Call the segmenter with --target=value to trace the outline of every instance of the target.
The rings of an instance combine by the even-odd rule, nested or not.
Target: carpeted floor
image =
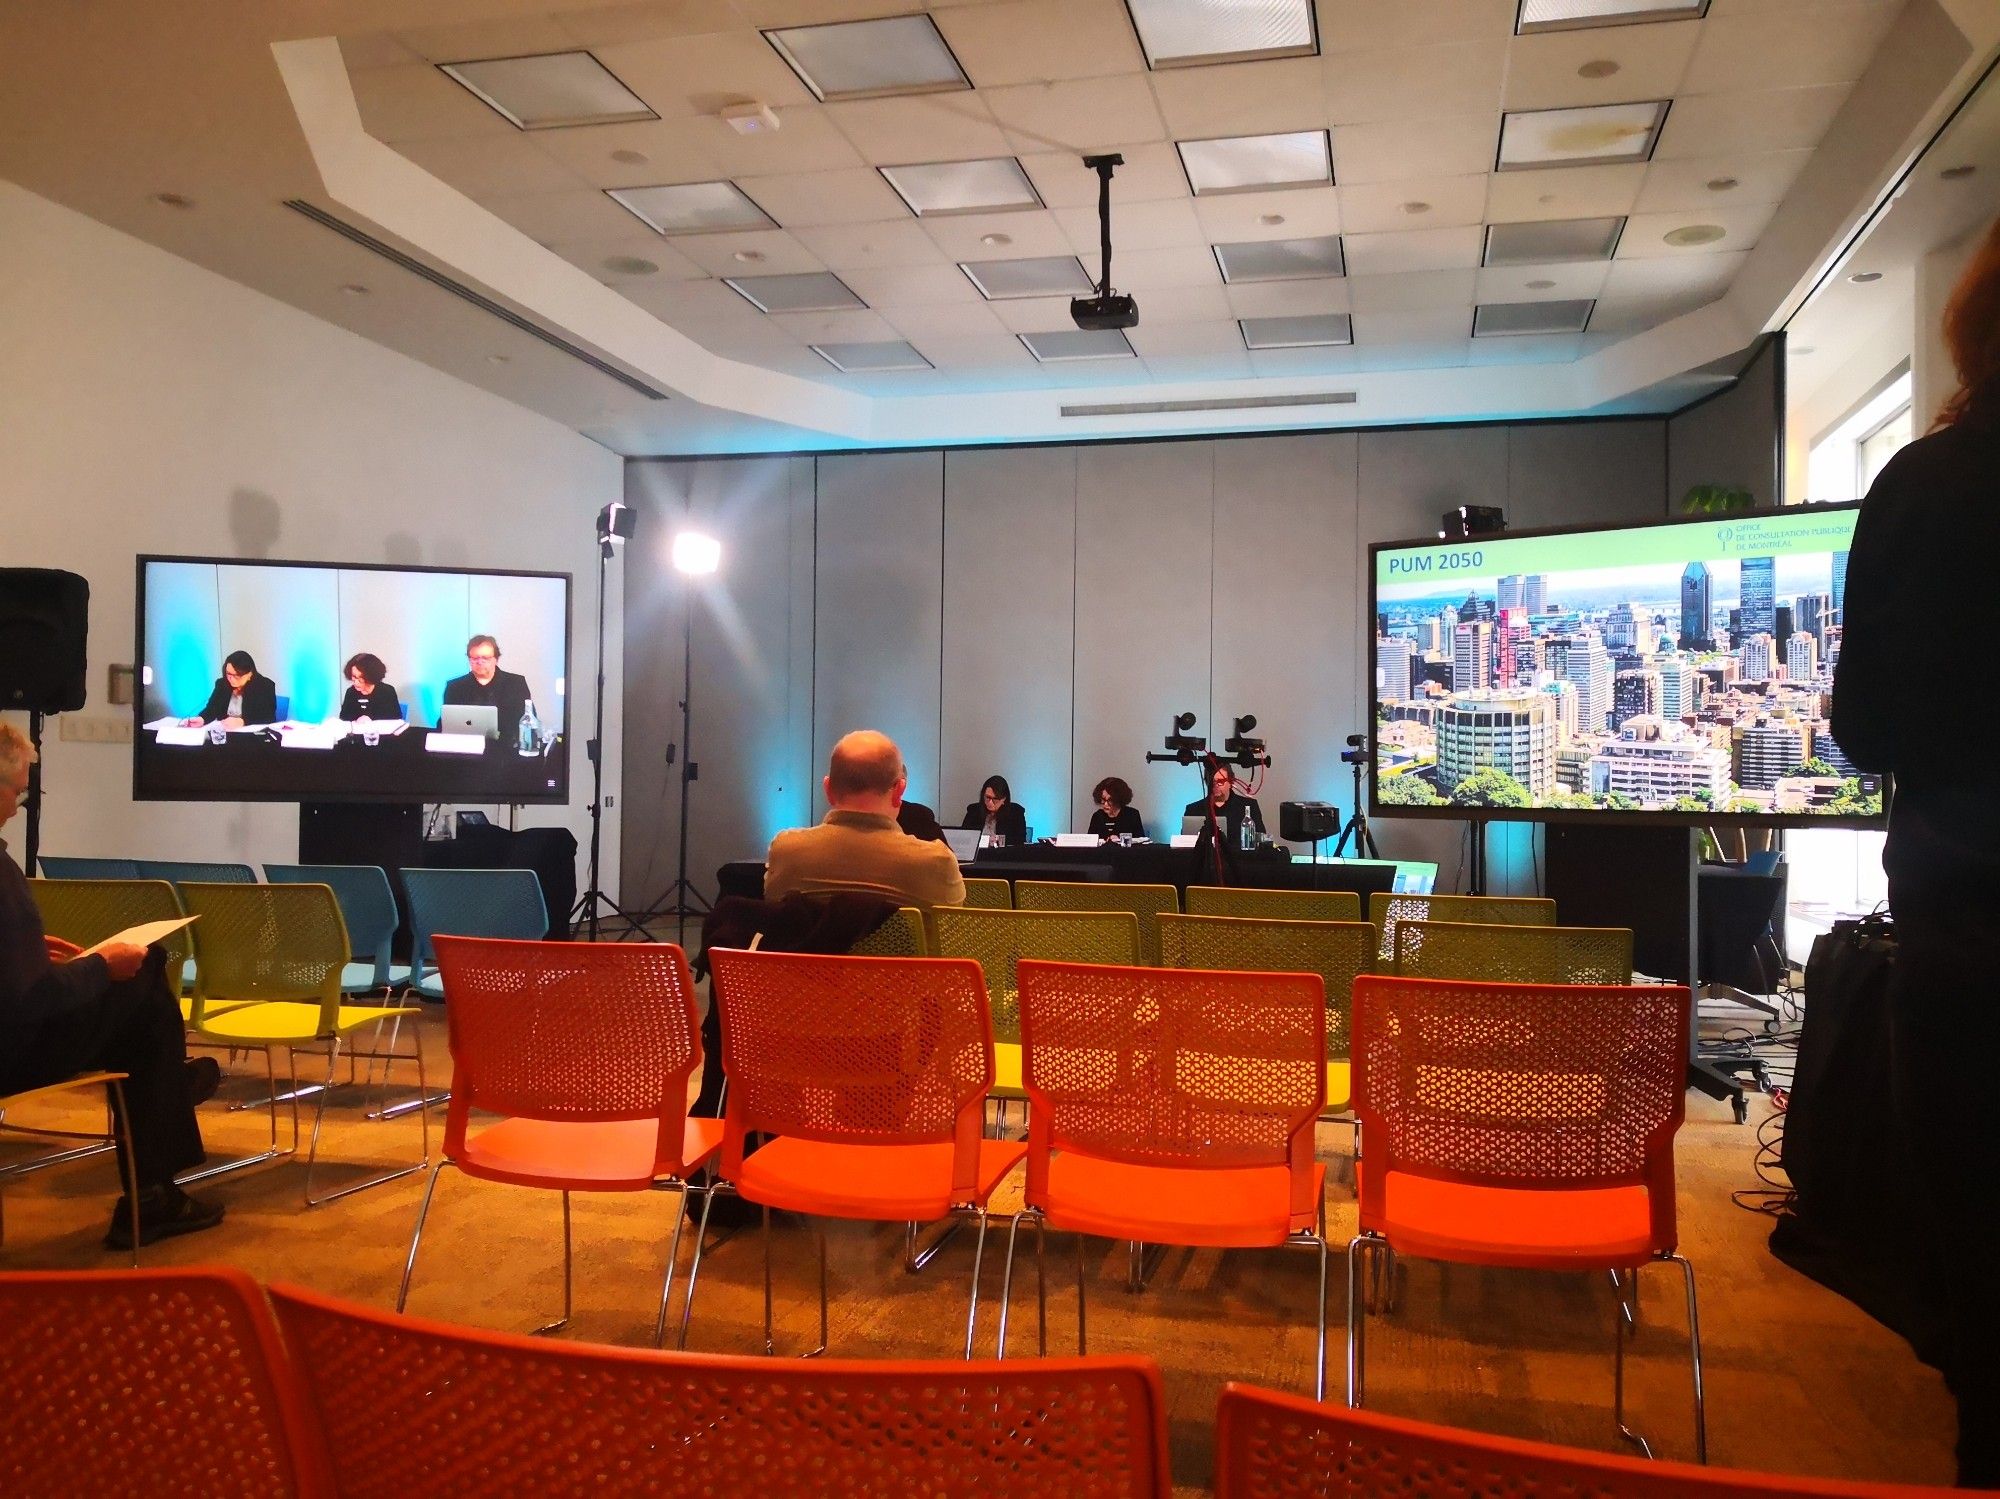
[[[1940,1378],[1861,1311],[1776,1262],[1764,1247],[1770,1220],[1732,1205],[1731,1189],[1752,1186],[1753,1125],[1734,1125],[1725,1106],[1694,1095],[1679,1143],[1681,1245],[1699,1274],[1711,1461],[1781,1472],[1949,1483],[1954,1415]],[[1607,1279],[1410,1264],[1399,1308],[1369,1324],[1369,1404],[1384,1411],[1588,1447],[1619,1450],[1611,1419],[1613,1293]],[[1176,1484],[1198,1493],[1210,1482],[1215,1397],[1226,1379],[1311,1390],[1313,1255],[1303,1252],[1168,1251],[1145,1293],[1127,1294],[1125,1246],[1093,1241],[1087,1247],[1091,1351],[1147,1353],[1165,1368]],[[424,1179],[417,1174],[310,1211],[302,1206],[303,1157],[209,1183],[230,1210],[221,1230],[146,1250],[147,1264],[233,1263],[262,1280],[286,1279],[370,1304],[391,1305]],[[523,1330],[558,1315],[561,1294],[560,1199],[444,1174],[412,1290],[411,1311],[488,1327]],[[901,1269],[901,1230],[829,1224],[832,1351],[843,1356],[956,1356],[975,1236],[963,1232],[919,1275]],[[636,1346],[650,1340],[674,1196],[576,1198],[576,1309],[569,1336]],[[112,1268],[124,1262],[99,1246],[115,1177],[109,1158],[61,1167],[14,1186],[7,1196],[4,1268]],[[1642,1316],[1629,1367],[1628,1411],[1663,1456],[1692,1457],[1685,1323],[1678,1275],[1663,1266],[1642,1276]],[[761,1260],[754,1230],[720,1245],[705,1259],[690,1348],[761,1352]],[[322,1149],[329,1186],[417,1148],[417,1117],[365,1122],[358,1096],[343,1089],[329,1113]],[[774,1233],[779,1351],[803,1351],[815,1336],[812,1235],[790,1226]],[[226,1102],[256,1096],[262,1068],[241,1059],[222,1096],[202,1110],[211,1157],[251,1152],[267,1137],[262,1114],[226,1112]],[[1050,1238],[1050,1351],[1075,1347],[1073,1241]],[[1341,1392],[1346,1260],[1337,1250],[1329,1274],[1329,1394]],[[1009,1351],[1031,1353],[1036,1320],[1031,1257],[1024,1237]],[[988,1239],[978,1347],[992,1351],[1005,1221]],[[1329,1187],[1329,1232],[1338,1246],[1353,1232],[1353,1198],[1338,1184]],[[449,1073],[439,1014],[424,1026],[434,1080]],[[1322,1127],[1321,1153],[1344,1165],[1347,1130]],[[996,1206],[1005,1214],[1019,1202],[1018,1180],[1003,1187]]]

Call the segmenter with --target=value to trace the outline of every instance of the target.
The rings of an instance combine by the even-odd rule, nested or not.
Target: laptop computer
[[[480,735],[489,740],[499,740],[499,709],[493,705],[447,705],[441,708],[439,728],[441,732]]]
[[[974,860],[979,845],[980,833],[977,829],[949,828],[941,830],[947,844],[961,863],[968,863]]]

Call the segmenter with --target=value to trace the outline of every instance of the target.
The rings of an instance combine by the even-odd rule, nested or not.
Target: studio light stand
[[[630,507],[614,500],[597,515],[596,526],[599,549],[599,568],[596,631],[596,672],[593,734],[586,746],[592,777],[592,791],[588,809],[591,821],[587,884],[568,920],[573,931],[580,923],[593,943],[600,938],[601,913],[624,925],[623,935],[645,935],[642,924],[601,889],[601,824],[603,777],[602,750],[605,690],[606,591],[609,561],[615,548],[633,536],[637,518]]]

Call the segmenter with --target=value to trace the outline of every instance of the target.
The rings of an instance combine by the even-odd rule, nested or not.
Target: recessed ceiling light
[[[371,290],[368,286],[358,283],[346,283],[339,288],[344,294],[355,297],[370,295]]]
[[[971,85],[929,15],[920,14],[788,28],[764,32],[765,37],[821,101],[969,89]]]
[[[1225,283],[1234,283],[1339,277],[1345,275],[1344,258],[1340,238],[1336,235],[1293,239],[1219,244],[1212,246]]]
[[[1595,59],[1583,63],[1577,70],[1578,76],[1588,80],[1596,80],[1616,75],[1622,69],[1618,62],[1608,59]]]
[[[907,341],[891,341],[808,345],[813,351],[835,368],[845,373],[927,370],[935,367]]]
[[[1506,113],[1503,117],[1497,168],[1504,171],[1557,165],[1623,163],[1649,159],[1668,108],[1668,100],[1629,103]]]
[[[1324,130],[1176,142],[1192,191],[1198,195],[1332,183],[1333,179],[1328,133]]]
[[[1945,180],[1961,180],[1974,174],[1977,169],[1974,164],[1967,163],[1953,166],[1940,171],[1939,176]]]
[[[1310,0],[1147,0],[1128,0],[1128,8],[1150,67],[1163,68],[1317,54],[1318,48]]]
[[[1123,333],[1116,330],[1092,330],[1066,329],[1048,332],[1019,334],[1020,340],[1039,362],[1047,362],[1136,357]]]
[[[966,161],[909,164],[877,168],[916,216],[931,217],[986,211],[1005,211],[1042,207],[1042,203],[1017,160],[1013,156]]]
[[[773,228],[776,223],[732,182],[711,182],[608,189],[609,196],[661,235],[686,234]]]
[[[1519,0],[1516,33],[1522,35],[1544,32],[1702,17],[1708,9],[1708,0]]]
[[[1280,213],[1264,213],[1259,216],[1260,223],[1273,227],[1281,225],[1285,222],[1285,216]]]
[[[1722,226],[1713,224],[1697,224],[1675,228],[1662,236],[1663,242],[1677,248],[1694,247],[1714,243],[1726,237],[1726,231]]]
[[[616,255],[607,258],[602,262],[603,268],[616,274],[640,276],[658,273],[659,267],[656,262],[636,256]]]
[[[1333,345],[1349,345],[1353,342],[1351,320],[1347,313],[1317,315],[1268,317],[1239,319],[1239,329],[1246,348],[1251,350],[1313,347]]]
[[[1526,281],[1525,286],[1530,290],[1542,290],[1553,289],[1557,283],[1553,280],[1545,278],[1539,278]]]
[[[632,149],[620,148],[609,153],[611,159],[622,164],[634,165],[647,163],[649,159],[645,153]]]
[[[1590,298],[1516,303],[1489,303],[1476,305],[1473,329],[1473,337],[1490,337],[1579,333],[1585,330],[1595,303]]]
[[[440,69],[522,130],[657,119],[657,115],[588,51],[575,51],[440,64]]]
[[[1409,200],[1400,205],[1403,212],[1410,215],[1418,215],[1430,212],[1432,205],[1428,202],[1420,200]]]
[[[980,236],[980,244],[989,247],[1003,247],[1012,244],[1012,237],[1004,233],[989,233]]]
[[[152,195],[152,201],[159,205],[179,210],[192,209],[195,205],[194,200],[178,192],[164,191]]]
[[[1605,260],[1611,259],[1626,221],[1621,215],[1568,220],[1491,224],[1487,228],[1482,265],[1490,267]]]
[[[1865,271],[1851,274],[1848,279],[1852,284],[1869,284],[1882,279],[1882,273],[1874,271]]]
[[[765,253],[755,250],[739,250],[732,253],[732,259],[738,263],[753,264],[762,263],[766,258]]]
[[[795,312],[862,309],[867,305],[831,272],[810,273],[724,278],[726,285],[764,312]]]
[[[1080,295],[1093,291],[1093,281],[1074,255],[1015,259],[961,262],[959,267],[988,300]]]
[[[1739,184],[1739,180],[1733,177],[1723,176],[1710,179],[1705,183],[1706,189],[1713,192],[1723,192],[1735,189]]]

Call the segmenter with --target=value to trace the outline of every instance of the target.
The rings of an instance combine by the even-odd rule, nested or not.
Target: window
[[[1807,457],[1807,500],[1818,504],[1859,499],[1890,456],[1912,438],[1912,379],[1907,364],[1812,444]]]
[[[1857,493],[1864,495],[1891,456],[1912,439],[1912,404],[1906,399],[1889,417],[1855,444]]]

